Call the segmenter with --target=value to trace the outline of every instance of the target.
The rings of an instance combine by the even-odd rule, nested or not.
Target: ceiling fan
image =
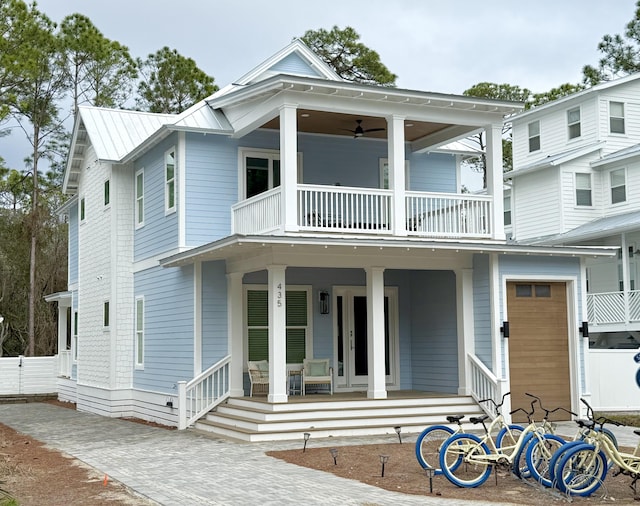
[[[354,135],[354,138],[358,138],[363,136],[367,133],[379,131],[384,131],[386,128],[378,128],[364,129],[362,126],[362,119],[356,120],[357,125],[355,129],[351,130],[352,129],[343,129],[350,132]]]

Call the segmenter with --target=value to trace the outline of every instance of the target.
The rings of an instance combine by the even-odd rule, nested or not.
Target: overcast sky
[[[56,22],[75,12],[85,14],[106,37],[127,45],[133,57],[144,57],[166,45],[193,60],[222,87],[240,77],[309,29],[352,26],[359,34],[361,42],[378,52],[383,63],[398,76],[397,85],[402,88],[458,94],[481,81],[513,84],[541,93],[566,82],[576,83],[581,80],[581,69],[586,64],[596,64],[599,57],[597,46],[604,34],[624,33],[625,24],[634,17],[635,0],[538,0],[534,2],[513,0],[317,0],[225,0],[38,0],[38,8]],[[15,168],[19,168],[9,154],[5,139],[0,145],[0,154]],[[15,130],[12,137],[22,134]]]

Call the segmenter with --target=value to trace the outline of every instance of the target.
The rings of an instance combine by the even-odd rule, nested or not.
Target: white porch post
[[[194,267],[194,344],[193,371],[194,377],[199,375],[202,371],[202,262],[195,262]]]
[[[281,188],[282,221],[285,231],[298,231],[297,212],[297,175],[298,171],[297,164],[297,120],[296,113],[297,109],[294,105],[286,104],[280,108],[280,138]]]
[[[286,386],[287,379],[286,370],[286,301],[285,266],[275,265],[268,267],[268,316],[269,328],[268,332],[269,356],[269,386],[268,403],[287,403],[288,397]]]
[[[67,339],[67,323],[68,325],[67,308],[71,306],[69,306],[62,302],[60,299],[58,302],[58,356],[62,351],[66,351]]]
[[[468,376],[467,359],[467,355],[474,352],[474,334],[473,289],[473,269],[464,268],[455,271],[456,281],[457,316],[458,338],[458,395],[469,395],[471,383]]]
[[[393,231],[396,236],[407,236],[406,223],[406,212],[405,193],[406,189],[405,174],[405,154],[404,117],[394,115],[387,118],[388,132],[388,147],[389,179],[390,187],[393,191],[392,217],[393,221]]]
[[[492,238],[498,240],[505,240],[504,225],[503,179],[502,150],[502,124],[491,124],[485,129],[486,135],[486,146],[487,150],[486,155],[487,191],[489,195],[493,195],[491,222]]]
[[[622,257],[621,262],[622,266],[623,296],[624,312],[625,324],[629,322],[630,318],[629,307],[629,292],[630,288],[629,259],[627,239],[625,233],[621,233],[621,253]]]
[[[385,331],[384,308],[384,267],[370,267],[366,269],[367,319],[368,377],[368,385],[367,398],[382,399],[387,398],[385,375]]]
[[[244,369],[243,324],[243,295],[242,282],[243,274],[239,272],[227,273],[227,304],[228,326],[228,352],[231,356],[229,384],[231,397],[240,397],[244,396],[243,374]]]

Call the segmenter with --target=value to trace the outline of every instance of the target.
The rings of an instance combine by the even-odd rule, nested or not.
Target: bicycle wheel
[[[553,482],[550,472],[550,462],[554,453],[566,443],[561,437],[551,434],[545,434],[536,437],[529,443],[526,454],[527,469],[531,472],[531,476],[546,487],[551,487]]]
[[[439,467],[439,455],[440,449],[443,444],[454,432],[451,428],[443,425],[436,425],[426,428],[418,437],[415,446],[415,454],[416,458],[423,469],[436,469],[434,474],[438,475],[442,473]]]
[[[518,448],[517,453],[513,457],[512,471],[518,478],[525,479],[530,477],[531,473],[526,462],[526,452],[529,444],[534,437],[534,433],[530,432],[524,436],[524,438]]]
[[[510,455],[516,447],[519,439],[521,435],[524,431],[524,427],[516,424],[512,424],[505,427],[503,427],[499,432],[496,438],[496,447],[503,453]]]
[[[558,488],[565,493],[574,496],[589,496],[601,486],[607,474],[607,464],[605,455],[601,451],[596,454],[594,445],[586,444],[576,446],[565,454],[557,468],[556,481]]]
[[[486,458],[490,454],[490,450],[476,435],[461,433],[452,436],[445,442],[440,451],[440,468],[449,481],[459,487],[472,488],[483,484],[488,478],[491,472],[491,466]]]
[[[566,453],[574,448],[579,445],[584,444],[583,440],[578,440],[572,441],[566,443],[562,446],[553,454],[551,459],[549,463],[549,478],[555,488],[559,488],[557,482],[557,477],[560,476],[559,471],[559,465],[562,459],[566,454]]]

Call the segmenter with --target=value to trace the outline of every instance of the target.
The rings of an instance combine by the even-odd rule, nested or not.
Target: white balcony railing
[[[640,321],[640,291],[624,291],[587,294],[587,315],[589,323],[593,326],[611,324],[620,324]]]
[[[387,190],[333,186],[311,185],[298,185],[298,224],[301,229],[326,230],[333,231],[378,233],[387,234],[391,233],[392,218],[391,214],[392,202],[392,192]]]
[[[484,195],[450,194],[414,192],[406,192],[406,209],[408,229],[409,234],[448,237],[491,237],[491,225],[492,197]]]
[[[406,234],[418,236],[442,238],[492,238],[491,218],[493,200],[491,196],[460,194],[416,192],[406,192],[405,204],[406,214],[406,230],[398,231],[393,230],[393,191],[384,189],[304,184],[297,186],[296,228],[301,231],[373,234],[377,235]],[[243,235],[266,234],[285,229],[282,210],[282,189],[278,187],[235,204],[232,208],[232,232]]]

